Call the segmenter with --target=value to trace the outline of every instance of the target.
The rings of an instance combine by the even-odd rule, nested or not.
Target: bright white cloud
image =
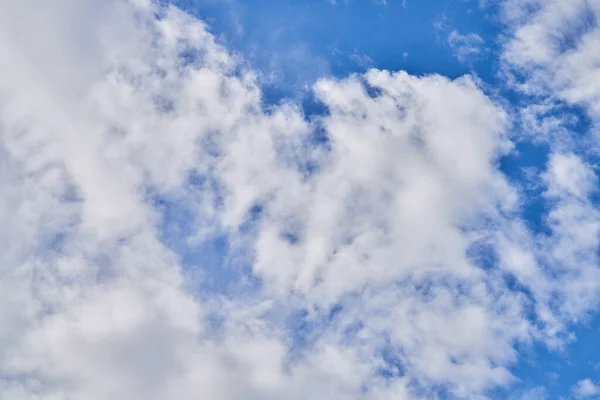
[[[599,245],[600,223],[600,215],[591,200],[592,189],[596,184],[596,178],[591,167],[573,154],[557,154],[551,154],[546,171],[542,176],[546,190],[544,195],[549,206],[544,222],[549,232],[535,234],[529,233],[522,222],[511,222],[511,226],[503,229],[498,242],[498,250],[501,266],[510,273],[533,294],[533,307],[538,315],[542,334],[550,345],[561,345],[561,338],[566,334],[565,327],[575,322],[585,313],[593,309],[598,302],[600,291],[600,280],[597,251]]]
[[[587,378],[578,382],[572,387],[572,391],[574,395],[578,398],[586,398],[594,396],[600,393],[600,388],[595,384],[588,378]]]
[[[507,76],[523,93],[539,95],[528,99],[529,103],[520,113],[522,125],[533,139],[547,141],[553,150],[546,171],[541,177],[546,187],[545,198],[552,207],[544,221],[552,233],[541,241],[527,239],[522,235],[518,235],[521,245],[529,242],[530,251],[518,254],[507,252],[518,258],[520,264],[518,275],[533,282],[534,290],[546,292],[537,299],[546,298],[543,302],[560,302],[559,312],[543,311],[548,321],[559,314],[571,321],[576,321],[583,310],[592,310],[598,303],[598,261],[597,257],[599,216],[593,200],[597,189],[595,167],[581,148],[582,143],[589,148],[594,148],[600,109],[598,105],[600,89],[597,85],[598,63],[597,38],[600,32],[596,23],[600,14],[600,3],[596,1],[563,1],[511,0],[503,4],[504,18],[510,31],[502,56]],[[565,111],[565,106],[578,105],[592,124],[590,130],[573,132],[573,127],[579,117],[573,109]],[[538,252],[543,268],[545,272],[536,267],[531,254]],[[549,274],[560,279],[555,284],[542,276]]]
[[[293,102],[264,110],[255,74],[214,41],[202,22],[173,8],[142,0],[104,2],[56,0],[43,3],[25,0],[0,4],[0,62],[5,72],[0,78],[0,243],[2,256],[0,288],[0,394],[11,399],[191,399],[201,395],[218,400],[255,399],[387,399],[433,398],[442,386],[459,398],[481,398],[487,389],[512,382],[509,366],[516,361],[515,343],[527,343],[543,330],[523,316],[528,303],[523,294],[509,289],[503,278],[511,273],[531,288],[541,321],[561,332],[564,322],[587,310],[597,294],[596,255],[598,220],[589,202],[594,174],[581,159],[570,153],[558,153],[550,160],[544,179],[547,197],[556,203],[548,217],[552,233],[541,238],[530,233],[518,219],[519,193],[498,170],[497,161],[513,147],[504,134],[510,122],[506,113],[480,90],[472,78],[419,77],[377,70],[340,80],[321,79],[313,89],[330,112],[309,121]],[[189,227],[173,237],[191,247],[217,234],[226,236],[240,269],[210,271],[214,274],[237,274],[240,280],[258,280],[257,287],[238,296],[206,292],[203,276],[183,267],[181,257],[163,241],[163,228],[172,216],[160,205],[168,203],[185,210]],[[289,325],[294,317],[310,328],[303,345]],[[558,284],[546,267],[573,278]],[[484,256],[505,249],[496,265]],[[323,131],[328,139],[317,144],[313,136]]]
[[[600,56],[597,51],[600,38],[600,29],[596,23],[600,14],[600,2],[594,1],[576,0],[572,1],[558,0],[547,1],[529,0],[512,0],[505,3],[505,19],[515,34],[507,42],[503,57],[510,69],[519,73],[522,77],[519,81],[520,87],[531,93],[541,93],[552,94],[569,103],[584,105],[592,119],[597,120],[600,115],[600,94],[598,61]]]

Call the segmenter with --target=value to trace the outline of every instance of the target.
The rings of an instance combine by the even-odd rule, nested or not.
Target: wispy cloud
[[[446,15],[442,15],[433,21],[433,25],[438,43],[439,42],[446,43],[451,49],[457,59],[461,62],[466,63],[474,60],[481,56],[485,49],[485,40],[479,35],[472,32],[464,34],[450,27],[447,21]]]
[[[458,60],[462,62],[468,61],[481,55],[483,49],[484,41],[479,35],[474,33],[462,34],[455,30],[453,30],[448,36],[448,42]]]

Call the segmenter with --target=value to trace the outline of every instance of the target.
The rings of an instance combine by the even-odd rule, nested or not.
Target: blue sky
[[[194,399],[199,393],[214,400],[324,399],[509,399],[513,400],[600,399],[600,352],[596,340],[600,322],[600,194],[598,181],[600,104],[600,2],[596,0],[146,0],[110,0],[100,7],[95,0],[22,0],[0,5],[0,63],[8,71],[0,76],[0,398],[13,400]]]
[[[491,8],[480,9],[474,1],[412,2],[392,1],[388,2],[348,1],[334,3],[326,1],[314,0],[302,2],[292,1],[269,2],[265,1],[204,1],[180,0],[175,4],[197,15],[201,15],[212,31],[230,48],[242,53],[252,66],[267,74],[276,73],[279,77],[275,90],[281,87],[298,90],[324,74],[342,77],[352,73],[363,72],[370,67],[393,70],[405,70],[414,74],[438,73],[451,77],[457,77],[474,70],[489,81],[494,79],[494,58],[485,54],[463,63],[457,59],[447,41],[448,34],[453,30],[463,33],[476,33],[486,40],[485,46],[493,50],[496,46],[499,21]]]

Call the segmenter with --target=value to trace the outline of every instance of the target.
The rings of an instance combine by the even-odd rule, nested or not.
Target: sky
[[[96,0],[0,0],[0,399],[17,400],[243,400],[367,400],[468,399],[552,400],[600,399],[600,251],[600,145],[600,0]]]

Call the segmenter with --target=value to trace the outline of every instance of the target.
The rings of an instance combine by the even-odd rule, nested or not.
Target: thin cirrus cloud
[[[533,232],[520,212],[526,191],[500,171],[500,160],[511,155],[515,145],[509,132],[515,116],[483,92],[480,82],[469,75],[456,79],[374,69],[344,78],[318,78],[312,90],[327,112],[310,116],[292,101],[265,107],[257,73],[215,40],[201,20],[163,2],[110,0],[100,6],[91,0],[22,1],[0,4],[0,115],[1,179],[0,394],[7,399],[273,399],[349,399],[486,398],[494,388],[508,387],[519,379],[510,370],[519,360],[519,350],[535,342],[560,347],[569,336],[570,326],[596,307],[599,288],[597,250],[600,218],[593,202],[597,184],[593,165],[565,141],[555,140],[540,176],[540,198],[547,203],[545,232]],[[556,76],[579,76],[593,66],[572,61],[591,57],[586,36],[558,59],[529,51],[529,30],[540,40],[553,28],[552,11],[540,6],[535,18],[520,18],[530,4],[507,2],[506,19],[515,32],[502,54],[507,73],[526,77],[520,88],[551,91],[596,115],[596,93],[572,80],[550,79]],[[226,243],[216,265],[207,268],[202,258],[186,260],[182,253],[218,238]],[[225,281],[215,289],[208,281]],[[524,63],[534,56],[535,68]]]
[[[453,30],[448,36],[448,43],[453,50],[456,57],[462,62],[466,62],[469,58],[478,57],[482,52],[482,46],[484,45],[484,41],[480,35],[474,33],[462,34],[455,30]]]

